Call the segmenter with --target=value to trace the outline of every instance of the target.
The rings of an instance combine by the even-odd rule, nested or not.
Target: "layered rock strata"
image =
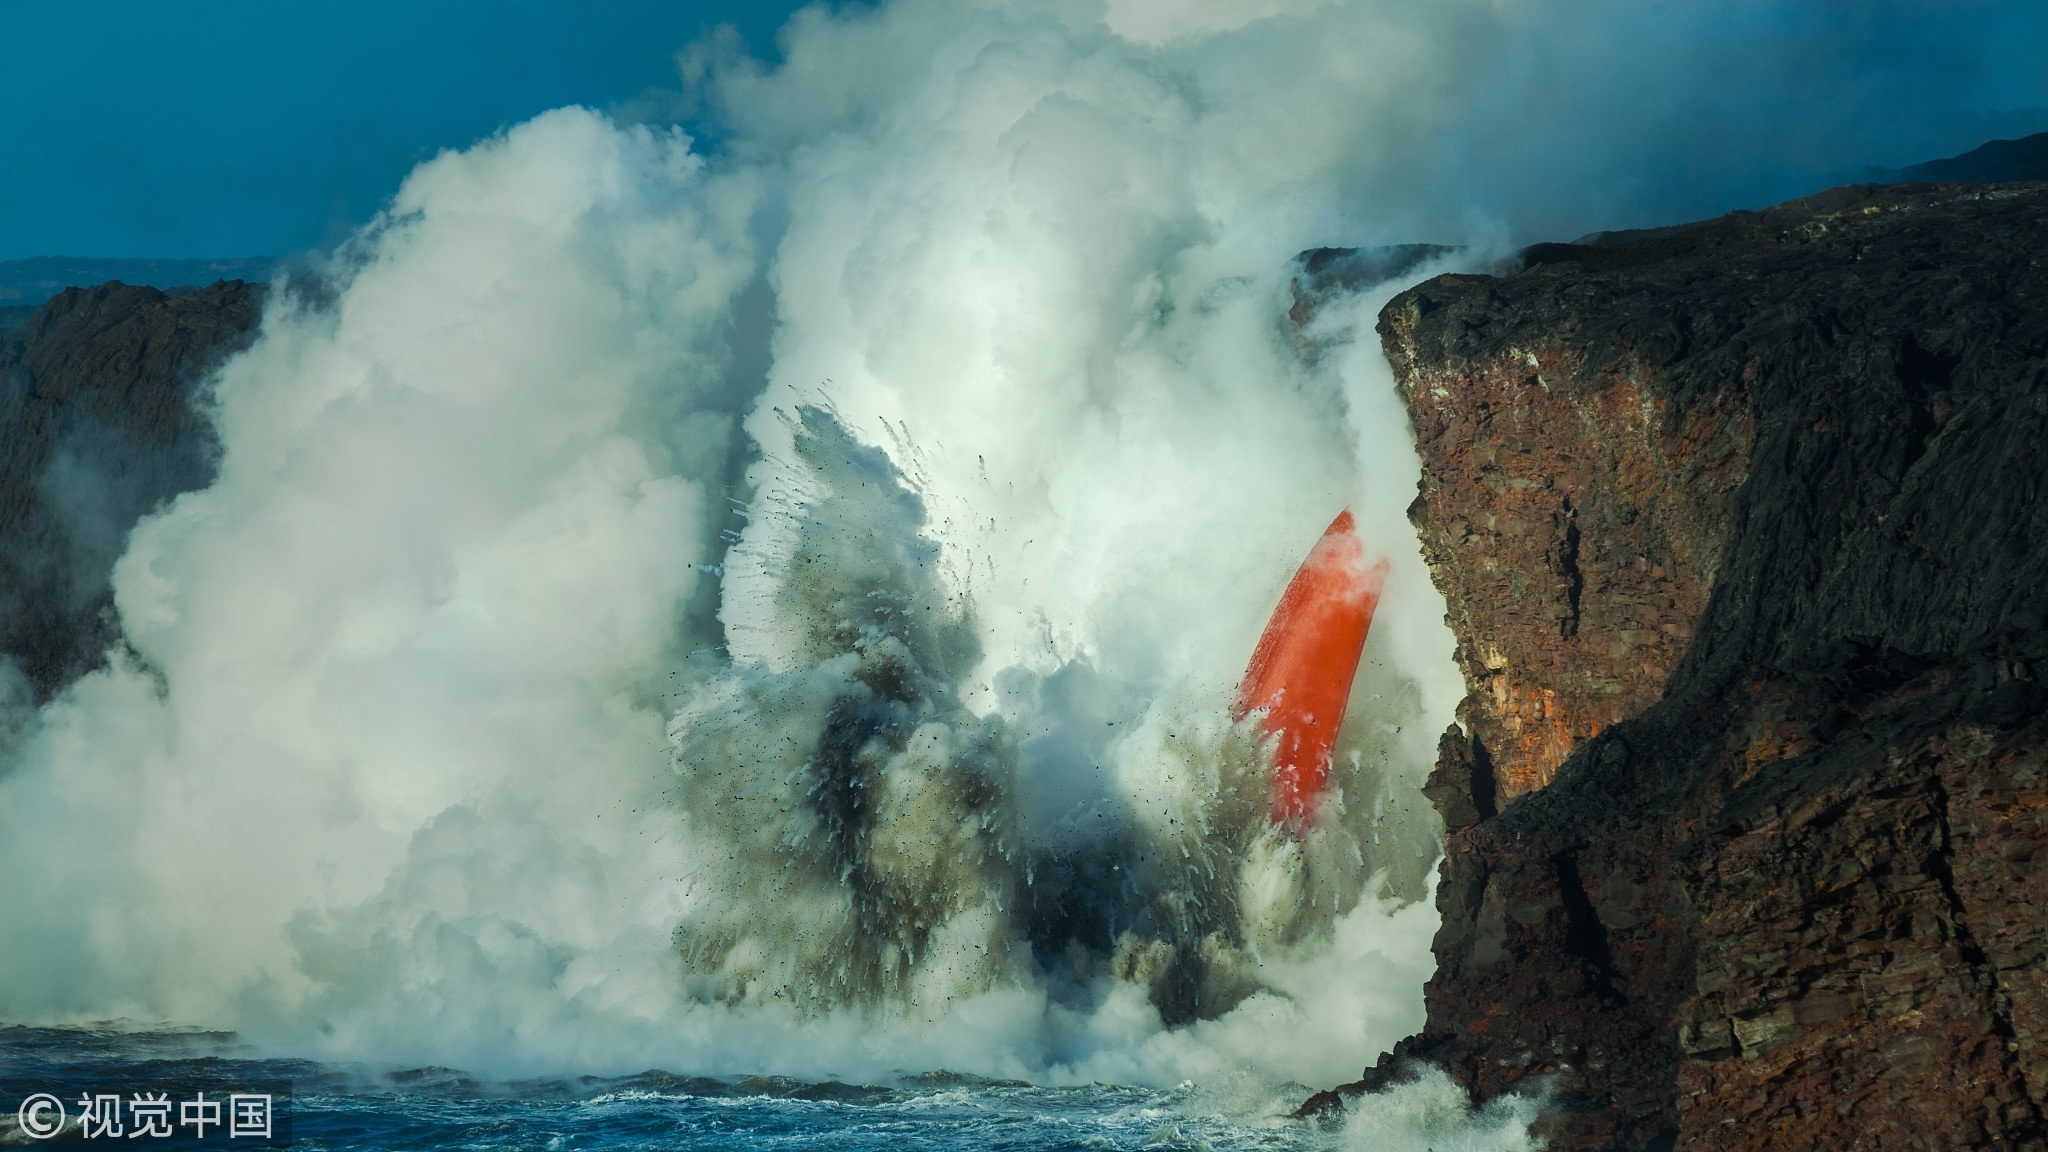
[[[1448,831],[1427,1026],[1351,1090],[1382,1085],[1415,1059],[1439,1063],[1482,1100],[1505,1092],[1548,1093],[1543,1130],[1554,1148],[2048,1148],[2048,366],[2048,185],[1859,187],[1615,244],[1538,247],[1514,276],[1442,276],[1393,299],[1379,330],[1415,424],[1424,480],[1411,514],[1448,605],[1469,690],[1430,785]]]
[[[98,663],[119,634],[108,579],[135,521],[169,498],[209,483],[214,472],[215,437],[199,400],[205,377],[224,357],[248,344],[258,320],[261,288],[233,280],[175,295],[118,283],[66,290],[0,338],[0,656],[38,702]]]

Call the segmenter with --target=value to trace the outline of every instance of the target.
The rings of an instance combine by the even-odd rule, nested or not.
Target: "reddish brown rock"
[[[1989,1147],[2039,1141],[2044,1067],[2038,1031],[2048,1020],[2039,992],[2048,921],[2032,856],[2044,844],[2042,762],[2048,729],[2038,725],[2012,732],[1966,723],[1881,752],[1857,741],[1831,746],[1821,757],[1876,763],[1811,764],[1821,774],[1847,777],[1809,791],[1790,809],[1773,806],[1721,829],[1707,840],[1686,887],[1702,913],[1694,989],[1679,1014],[1681,1130],[1704,1145],[1713,1129],[1765,1113],[1770,1127],[1712,1139],[1717,1147],[1815,1147],[1852,1134],[1877,1147]]]
[[[1446,598],[1470,695],[1460,718],[1489,754],[1503,801],[1544,787],[1576,745],[1655,703],[1688,643],[1714,581],[1729,496],[1746,475],[1752,427],[1743,393],[1733,388],[1673,420],[1669,382],[1659,367],[1635,356],[1593,367],[1562,332],[1541,343],[1490,350],[1475,360],[1453,354],[1421,364],[1407,335],[1419,324],[1423,297],[1410,296],[1386,317],[1390,349],[1429,467],[1416,505],[1424,550]]]
[[[1448,606],[1470,692],[1428,788],[1448,827],[1427,1026],[1353,1089],[1372,1090],[1418,1058],[1440,1064],[1479,1098],[1543,1089],[1554,1103],[1539,1125],[1553,1148],[2048,1148],[2048,606],[2048,437],[2048,186],[1847,188],[1773,209],[1595,246],[1540,246],[1517,275],[1440,277],[1394,299],[1380,331],[1416,424],[1424,481],[1411,513]]]

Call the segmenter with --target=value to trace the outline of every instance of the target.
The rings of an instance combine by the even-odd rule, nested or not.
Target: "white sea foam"
[[[1343,1124],[1344,1147],[1365,1152],[1528,1152],[1544,1145],[1532,1136],[1528,1129],[1548,1100],[1543,1094],[1502,1096],[1475,1113],[1466,1092],[1441,1071],[1430,1068],[1413,1080],[1351,1102]]]

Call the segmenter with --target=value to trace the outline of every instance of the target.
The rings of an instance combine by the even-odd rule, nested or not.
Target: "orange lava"
[[[1277,737],[1272,782],[1272,820],[1301,828],[1324,790],[1355,673],[1389,567],[1384,558],[1369,566],[1351,514],[1347,509],[1336,517],[1293,577],[1260,638],[1238,692],[1232,715],[1238,719],[1262,711],[1262,730]]]

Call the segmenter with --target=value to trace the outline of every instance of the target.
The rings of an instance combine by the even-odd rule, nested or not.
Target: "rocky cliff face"
[[[1481,1098],[1513,1090],[1553,1093],[1545,1128],[1556,1148],[2043,1147],[2048,1083],[2048,494],[2048,185],[1858,187],[1622,243],[1534,248],[1518,275],[1439,277],[1391,301],[1379,328],[1416,426],[1425,479],[1411,513],[1449,608],[1470,692],[1430,785],[1449,832],[1426,1029],[1353,1089],[1373,1087],[1417,1057],[1442,1064]]]
[[[66,290],[13,330],[0,333],[0,656],[37,702],[97,663],[118,634],[108,579],[134,522],[168,498],[211,482],[214,436],[195,398],[207,372],[251,339],[259,313],[258,288],[235,280],[175,295],[117,283]],[[9,684],[0,680],[0,703]]]

